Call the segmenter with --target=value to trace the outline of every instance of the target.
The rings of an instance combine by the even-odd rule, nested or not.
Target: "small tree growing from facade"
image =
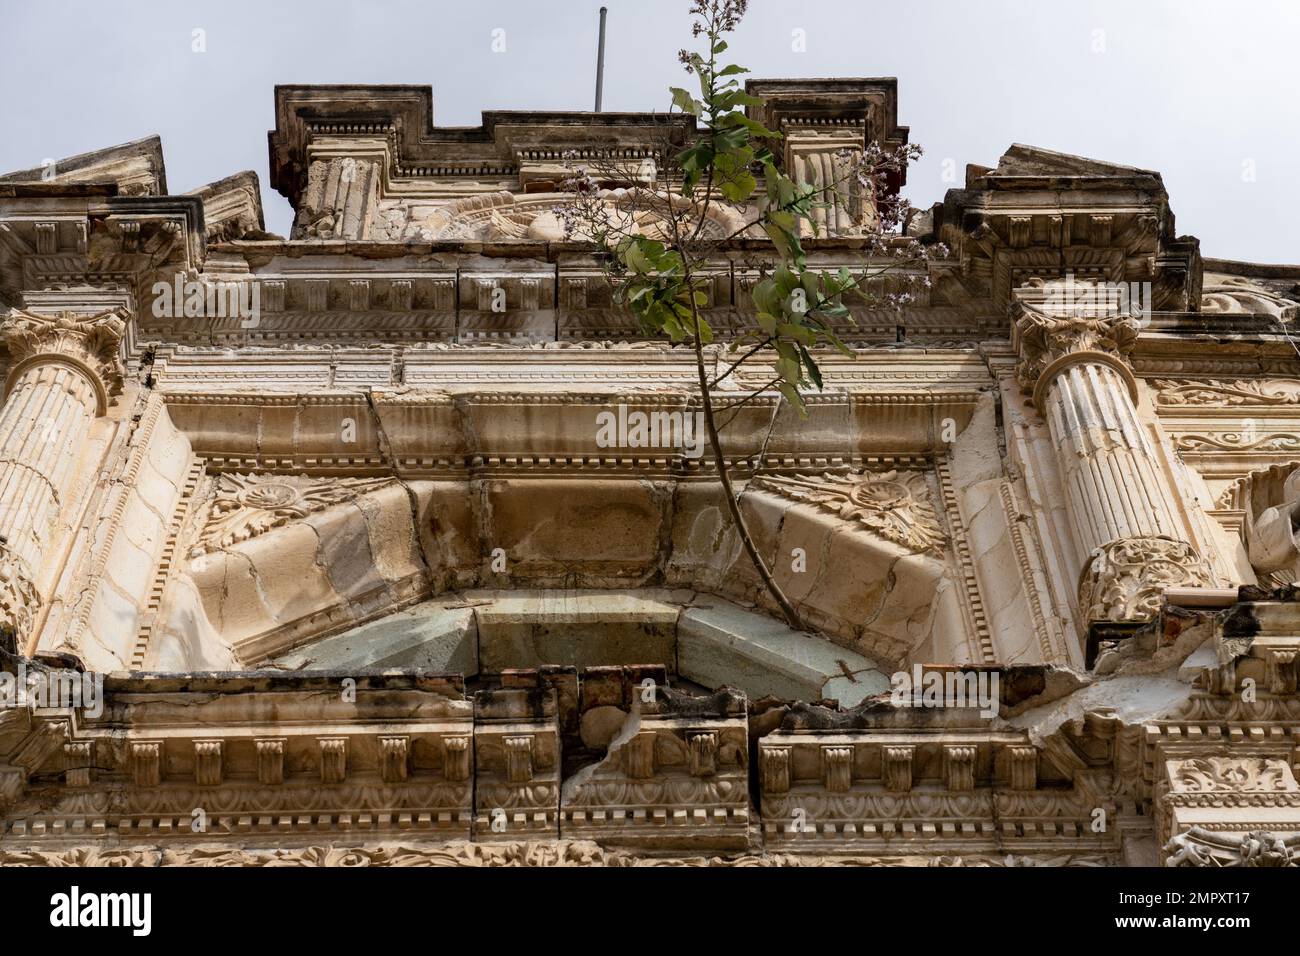
[[[556,210],[569,237],[593,242],[617,304],[632,310],[642,333],[693,349],[705,429],[732,522],[762,582],[793,628],[804,630],[802,620],[758,550],[742,513],[721,436],[745,404],[774,391],[801,415],[807,415],[804,393],[824,387],[816,356],[830,348],[851,357],[854,353],[835,330],[852,319],[845,296],[901,307],[913,294],[906,287],[881,293],[879,278],[947,250],[903,235],[909,205],[886,188],[921,152],[915,144],[888,149],[874,143],[835,154],[835,176],[816,182],[798,181],[780,167],[773,149],[782,136],[754,119],[765,102],[741,86],[745,67],[721,63],[731,35],[745,13],[748,0],[695,0],[691,7],[694,36],[703,42],[703,52],[680,51],[679,59],[699,89],[674,88],[658,151],[666,162],[633,164],[614,156],[571,157],[566,187],[573,201]],[[720,255],[761,239],[760,278],[752,289],[753,326],[730,336],[721,368],[710,375],[709,355],[719,349],[705,313],[710,267]],[[855,232],[861,241],[863,268],[831,271],[809,268],[802,239],[819,235],[817,210],[866,203],[874,212],[866,229]],[[719,403],[719,389],[742,365],[768,362],[771,372],[760,387]],[[750,469],[750,478],[761,465],[767,441]]]

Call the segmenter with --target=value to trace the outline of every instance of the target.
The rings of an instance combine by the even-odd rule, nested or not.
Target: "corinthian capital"
[[[1128,385],[1131,395],[1136,396],[1136,386],[1129,364],[1129,357],[1136,343],[1141,327],[1137,319],[1121,310],[1121,304],[1105,283],[1080,282],[1072,279],[1049,281],[1035,279],[1015,290],[1013,343],[1019,354],[1018,377],[1023,389],[1034,394],[1036,404],[1040,406],[1043,392],[1056,374],[1074,363],[1091,362],[1114,367]]]
[[[19,649],[29,635],[41,600],[26,563],[6,546],[0,537],[0,629],[9,629],[17,638]]]
[[[96,390],[101,414],[106,407],[108,397],[120,391],[124,371],[117,351],[126,325],[124,321],[114,310],[87,316],[65,311],[55,315],[45,315],[12,309],[0,324],[0,332],[11,355],[12,363],[6,386],[6,392],[27,368],[49,362],[61,362],[74,366],[87,375]]]

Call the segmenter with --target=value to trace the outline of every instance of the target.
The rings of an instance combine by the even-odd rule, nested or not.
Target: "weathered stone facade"
[[[856,354],[820,356],[825,385],[802,418],[763,395],[727,426],[723,441],[757,545],[813,633],[786,628],[730,525],[713,458],[662,440],[612,446],[597,439],[602,412],[678,428],[697,411],[693,352],[644,338],[556,211],[568,156],[616,157],[636,177],[664,163],[652,115],[487,113],[478,129],[434,127],[430,90],[416,87],[278,87],[270,180],[297,210],[290,239],[264,232],[256,175],[244,172],[186,195],[168,194],[159,141],[147,140],[1,178],[0,630],[8,685],[85,671],[94,706],[52,697],[0,710],[0,862],[157,865],[501,865],[1102,864],[1295,865],[1300,858],[1300,606],[1293,587],[1300,565],[1300,360],[1288,325],[1300,312],[1300,268],[1202,260],[1195,237],[1179,236],[1159,174],[1018,145],[907,225],[908,234],[951,250],[888,280],[920,290],[902,307],[856,302],[841,334]],[[752,81],[767,126],[783,131],[785,168],[810,177],[870,144],[904,144],[893,79]],[[707,306],[718,373],[726,340],[753,319],[748,293],[763,265],[763,241],[743,235],[713,265]],[[861,237],[877,220],[869,198],[851,194],[819,210],[824,233],[806,241],[810,262],[870,275]],[[722,396],[759,389],[765,377],[747,369],[722,377]]]

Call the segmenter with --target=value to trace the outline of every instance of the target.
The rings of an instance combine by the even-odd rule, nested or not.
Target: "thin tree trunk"
[[[715,425],[711,396],[705,366],[698,311],[692,299],[691,307],[694,324],[694,346],[705,421],[724,494],[730,514],[748,554],[767,589],[782,610],[789,625],[796,630],[803,631],[805,627],[796,609],[786,596],[765,563],[754,542],[744,519],[730,479],[729,470],[723,455],[719,434]],[[687,288],[692,289],[688,276]]]

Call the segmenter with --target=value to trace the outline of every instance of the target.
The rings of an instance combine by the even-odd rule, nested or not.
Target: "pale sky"
[[[1181,233],[1199,236],[1205,256],[1300,264],[1300,69],[1299,0],[1072,0],[753,0],[729,53],[757,77],[897,76],[900,120],[926,154],[910,174],[907,195],[922,208],[962,181],[967,162],[992,166],[1013,141],[1162,172]],[[268,230],[287,235],[292,214],[285,200],[269,189],[266,131],[273,126],[273,86],[288,83],[391,83],[432,85],[437,125],[476,125],[484,109],[591,109],[593,97],[598,0],[281,0],[197,2],[182,0],[0,0],[0,171],[9,171],[155,134],[162,136],[169,188],[178,194],[247,168],[262,181]],[[688,0],[604,0],[609,9],[605,109],[667,109],[669,85],[682,85],[676,50],[691,44]],[[205,30],[206,52],[193,51],[195,29]],[[504,30],[504,52],[492,50],[495,30]],[[804,31],[806,50],[795,49],[796,30]],[[958,182],[944,181],[944,169],[955,169]]]

